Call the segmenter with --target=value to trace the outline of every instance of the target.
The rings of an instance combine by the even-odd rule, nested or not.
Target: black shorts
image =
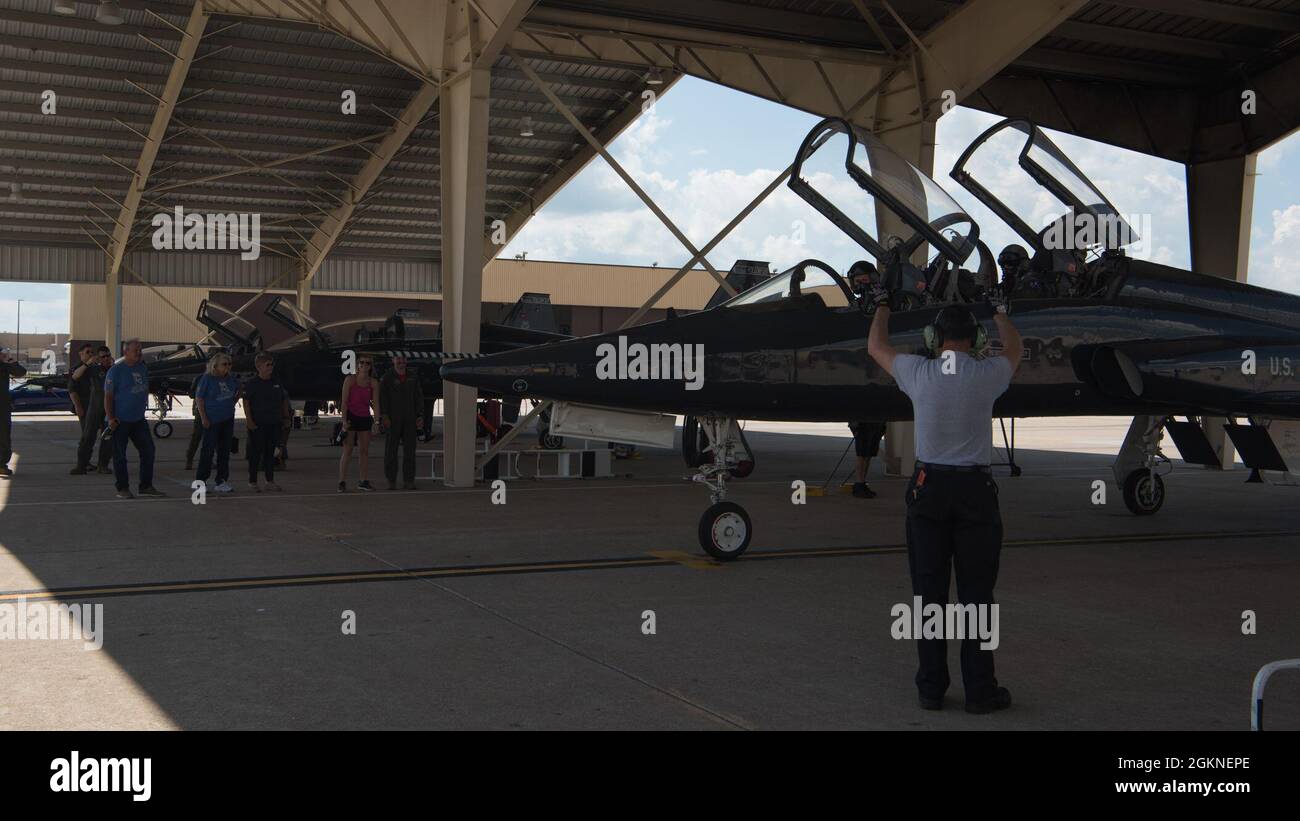
[[[350,431],[365,432],[371,431],[373,426],[373,417],[368,415],[366,416],[358,416],[348,412],[347,417]]]
[[[881,440],[886,430],[886,423],[869,421],[849,422],[849,427],[854,436],[854,440],[856,456],[866,458],[872,458],[878,455]]]

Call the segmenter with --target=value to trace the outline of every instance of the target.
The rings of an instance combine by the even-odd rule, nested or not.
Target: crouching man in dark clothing
[[[417,377],[408,370],[405,358],[397,354],[392,361],[393,367],[380,382],[378,409],[386,432],[384,467],[389,491],[397,488],[398,452],[401,447],[402,459],[403,489],[410,490],[415,489],[417,431],[423,430],[424,397]]]

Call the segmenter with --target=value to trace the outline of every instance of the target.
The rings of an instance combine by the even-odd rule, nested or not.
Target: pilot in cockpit
[[[1004,292],[1008,294],[1014,293],[1018,285],[1030,271],[1030,261],[1028,253],[1024,247],[1018,244],[1012,244],[1005,247],[999,254],[997,261],[1001,274],[1001,285]]]
[[[859,260],[850,267],[847,278],[854,293],[857,297],[860,307],[866,307],[870,304],[868,300],[872,284],[877,274],[877,267],[868,260]]]

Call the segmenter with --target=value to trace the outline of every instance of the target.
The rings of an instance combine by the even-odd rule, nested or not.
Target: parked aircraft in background
[[[440,321],[403,317],[400,311],[387,318],[357,319],[321,324],[283,297],[275,297],[264,313],[295,335],[275,345],[264,346],[261,333],[253,323],[218,304],[205,300],[200,306],[197,319],[210,330],[216,342],[149,349],[146,360],[150,376],[150,391],[165,408],[169,394],[187,395],[194,377],[204,372],[209,356],[218,351],[227,351],[234,359],[233,372],[242,377],[254,374],[253,358],[264,350],[275,357],[275,373],[293,400],[338,401],[344,379],[343,365],[346,353],[369,354],[375,361],[375,376],[382,376],[396,352],[405,356],[417,372],[427,402],[431,403],[443,394],[439,366],[445,361],[468,355],[443,350]],[[480,350],[483,355],[570,338],[558,332],[548,295],[525,293],[501,323],[483,323],[480,330]],[[164,438],[170,434],[170,424],[161,419],[154,432]]]

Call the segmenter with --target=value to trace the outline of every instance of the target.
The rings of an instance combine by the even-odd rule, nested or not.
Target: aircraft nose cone
[[[530,387],[528,378],[531,370],[527,362],[512,362],[512,354],[498,354],[487,356],[463,359],[444,364],[439,371],[443,379],[458,384],[499,393],[526,394]]]

